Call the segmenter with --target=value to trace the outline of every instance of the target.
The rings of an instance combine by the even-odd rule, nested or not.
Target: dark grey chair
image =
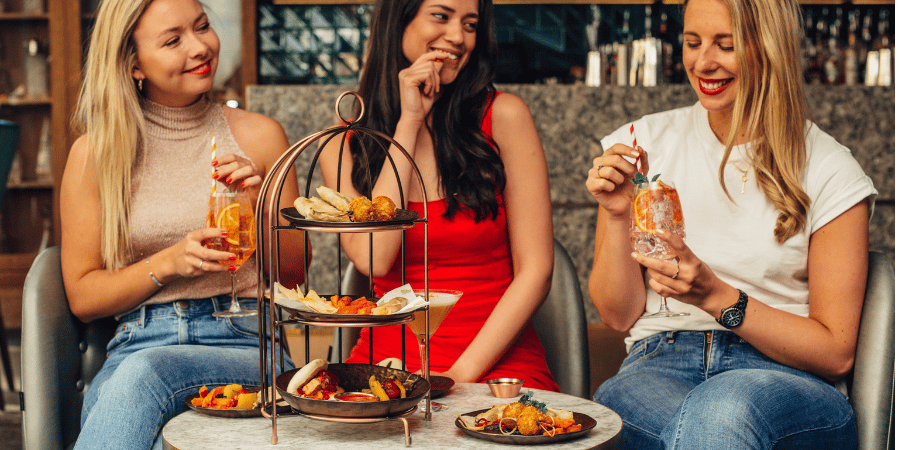
[[[88,324],[82,323],[71,314],[63,284],[60,263],[60,246],[45,249],[37,256],[25,280],[22,303],[21,371],[23,404],[23,447],[28,450],[54,450],[72,448],[80,430],[80,414],[85,391],[105,360],[107,344],[114,334],[116,322],[110,318],[97,320]]]
[[[580,286],[575,268],[567,251],[558,241],[554,241],[554,267],[550,290],[546,299],[532,319],[539,338],[546,351],[547,364],[562,392],[587,399],[591,398],[590,387],[587,330],[585,313]],[[365,295],[368,290],[368,278],[355,269],[351,263],[345,271],[342,281],[342,295]],[[359,329],[342,329],[340,344],[338,342],[338,333],[335,333],[330,358],[332,362],[338,362],[348,356],[350,350],[358,338]],[[337,348],[342,348],[338,356]]]
[[[868,276],[865,299],[862,312],[854,369],[847,381],[850,401],[857,416],[859,450],[881,450],[894,448],[894,420],[895,396],[894,353],[895,285],[895,275],[893,266],[887,256],[878,252],[869,252]]]

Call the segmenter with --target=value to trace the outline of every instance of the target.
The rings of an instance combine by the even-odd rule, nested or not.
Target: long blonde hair
[[[774,231],[777,242],[782,243],[805,228],[811,200],[803,190],[801,182],[806,166],[806,150],[807,118],[801,67],[801,10],[796,0],[723,0],[730,11],[735,49],[740,66],[738,90],[725,151],[719,170],[719,181],[725,191],[724,172],[729,156],[742,129],[750,139],[750,158],[758,185],[779,212]]]
[[[137,83],[132,77],[132,70],[136,62],[136,48],[132,37],[138,21],[152,0],[104,0],[99,9],[93,29],[85,67],[84,79],[77,103],[73,121],[76,129],[87,136],[89,147],[93,153],[99,187],[101,211],[101,254],[104,265],[108,270],[116,270],[126,264],[126,254],[130,251],[129,218],[132,170],[138,149],[143,140],[145,124],[141,108]]]

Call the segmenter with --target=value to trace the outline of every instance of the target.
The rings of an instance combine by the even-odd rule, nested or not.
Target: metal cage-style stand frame
[[[304,241],[304,289],[308,291],[309,274],[309,232],[354,233],[369,233],[369,249],[370,267],[372,259],[372,233],[393,230],[406,230],[420,223],[424,228],[424,242],[423,246],[425,299],[429,299],[428,264],[428,207],[424,208],[423,216],[407,222],[384,225],[374,222],[358,223],[342,223],[339,227],[327,222],[285,226],[279,224],[279,204],[285,180],[299,155],[316,141],[325,140],[318,148],[309,168],[306,184],[305,196],[309,198],[312,176],[322,150],[331,139],[341,136],[341,150],[338,163],[338,180],[343,164],[345,138],[348,132],[369,134],[381,139],[380,146],[392,168],[400,190],[400,209],[407,205],[397,167],[389,151],[392,146],[398,149],[410,164],[426,205],[428,201],[423,179],[412,158],[404,148],[391,137],[381,132],[364,127],[359,124],[365,113],[365,105],[357,92],[345,91],[335,101],[335,112],[341,124],[312,134],[294,144],[281,155],[262,182],[255,213],[257,232],[256,258],[258,269],[258,284],[257,303],[259,327],[260,371],[261,392],[267,393],[268,397],[261,408],[262,415],[272,420],[272,444],[277,444],[277,418],[275,397],[277,336],[284,336],[283,326],[287,324],[301,324],[306,326],[306,359],[309,363],[309,326],[363,328],[402,324],[412,321],[412,315],[392,321],[364,322],[331,322],[323,320],[282,319],[282,312],[275,302],[277,292],[276,283],[280,284],[279,233],[284,230],[302,230]],[[388,420],[397,420],[403,422],[406,445],[412,445],[407,417],[418,410],[417,404],[411,410],[383,417],[353,418],[301,413],[308,418],[348,423],[369,423]],[[358,105],[358,112],[355,118],[348,120],[340,114],[340,104],[346,96],[354,96]],[[421,365],[424,378],[430,384],[429,344],[430,336],[426,333]],[[400,253],[402,272],[402,284],[405,284],[405,237],[401,237]],[[432,420],[430,388],[425,396],[425,420]],[[284,372],[284,353],[286,347],[282,339],[280,350],[280,370]],[[430,313],[425,307],[425,328],[430,329]],[[373,278],[369,275],[369,297],[374,295]],[[340,281],[340,239],[338,239],[338,268]],[[272,348],[272,355],[268,355],[268,348]],[[276,326],[282,332],[276,333]],[[405,370],[405,350],[403,360]]]

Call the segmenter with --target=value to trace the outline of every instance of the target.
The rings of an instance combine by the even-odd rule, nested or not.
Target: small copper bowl
[[[510,398],[518,396],[519,393],[523,384],[523,380],[514,378],[501,378],[497,379],[491,379],[486,382],[490,388],[492,394],[498,398]]]

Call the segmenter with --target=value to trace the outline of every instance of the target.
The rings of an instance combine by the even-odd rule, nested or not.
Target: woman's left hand
[[[636,252],[632,253],[632,258],[646,268],[650,277],[649,286],[662,297],[673,298],[682,302],[693,305],[705,310],[704,302],[713,297],[713,293],[727,286],[706,264],[695,255],[679,236],[665,230],[657,230],[656,235],[664,241],[671,245],[676,254],[676,265],[661,259],[645,256]]]
[[[249,159],[233,154],[228,154],[217,157],[212,163],[215,170],[213,177],[217,180],[229,185],[234,184],[243,187],[247,187],[260,185],[263,179],[262,174]]]

